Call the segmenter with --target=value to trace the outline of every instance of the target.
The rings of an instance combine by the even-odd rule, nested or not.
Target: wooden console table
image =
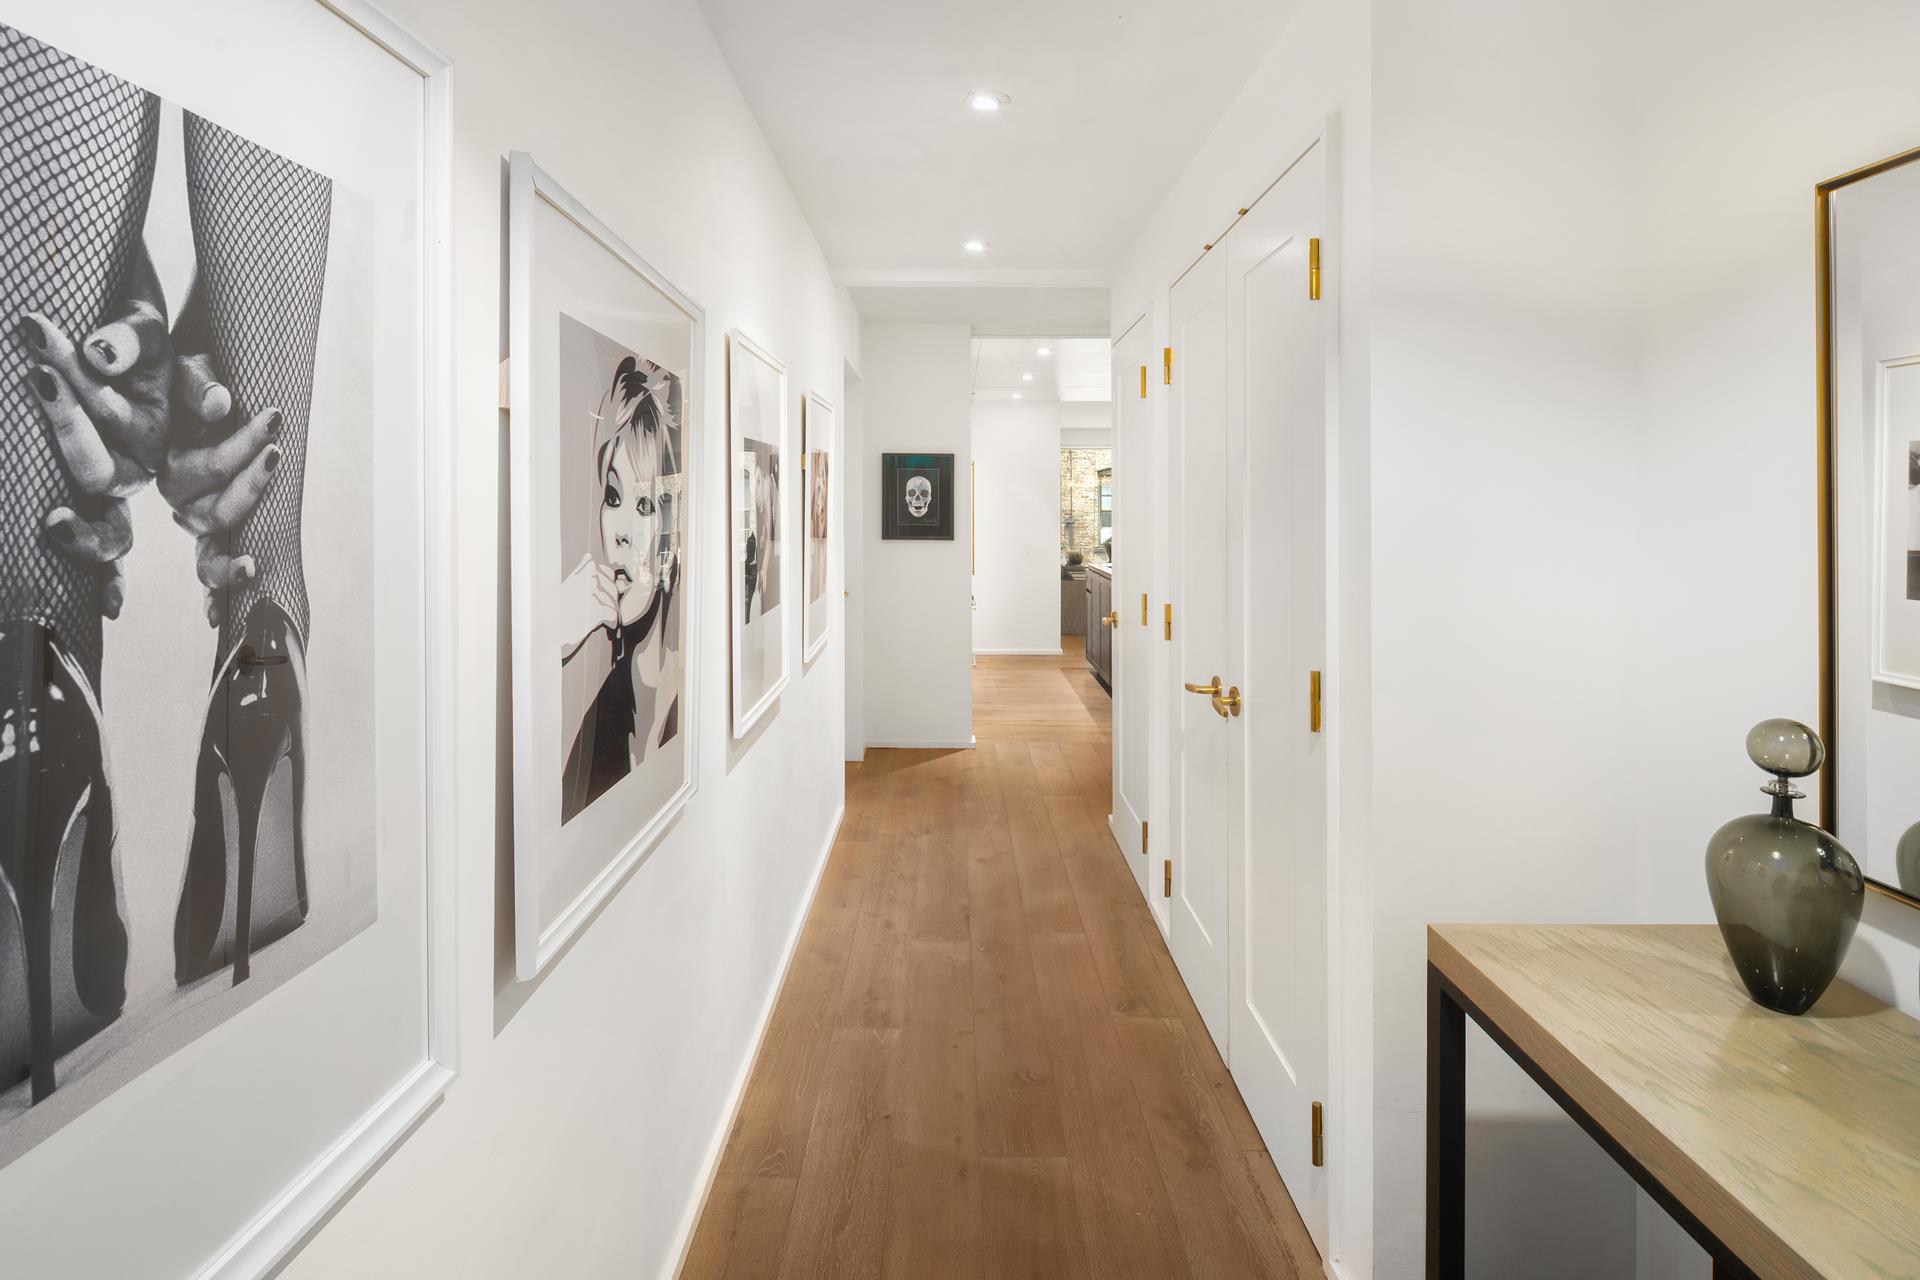
[[[1471,1017],[1712,1255],[1716,1278],[1920,1278],[1920,1023],[1839,981],[1806,1016],[1779,1015],[1752,1003],[1735,975],[1714,926],[1478,926],[1436,926],[1429,929],[1427,1276],[1455,1280],[1464,1274],[1465,1016]]]

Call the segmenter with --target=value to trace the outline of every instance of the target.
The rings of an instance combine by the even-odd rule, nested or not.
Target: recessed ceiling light
[[[1047,346],[1042,346],[1036,349],[1036,355],[1043,358],[1051,355],[1051,347]]]
[[[975,239],[966,241],[963,245],[964,250],[973,254],[984,254],[989,246],[987,242]]]
[[[1023,398],[1022,393],[1016,392],[1010,397],[1014,400],[1020,400]]]
[[[1031,373],[1024,373],[1022,376],[1022,382],[1030,382],[1034,380],[1034,375]]]
[[[967,100],[969,106],[976,111],[986,113],[997,112],[1010,103],[1010,97],[1004,93],[990,90],[978,90],[969,94]]]

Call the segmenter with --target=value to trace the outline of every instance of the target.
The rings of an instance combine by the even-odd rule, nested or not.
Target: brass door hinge
[[[1325,1163],[1323,1104],[1315,1100],[1312,1104],[1311,1129],[1311,1147],[1312,1165],[1317,1168],[1324,1167]]]
[[[1163,897],[1171,898],[1173,889],[1173,881],[1171,859],[1163,861]]]
[[[1310,671],[1310,732],[1321,733],[1323,721],[1322,708],[1322,674],[1319,670]]]
[[[1149,848],[1149,824],[1147,820],[1143,820],[1141,824],[1141,852],[1143,857],[1147,855]]]
[[[1173,634],[1173,606],[1169,601],[1164,608],[1164,639],[1170,641]]]
[[[1163,348],[1163,382],[1167,385],[1171,385],[1174,359],[1174,352],[1171,346]]]
[[[1321,241],[1316,237],[1309,240],[1309,300],[1320,300],[1322,295],[1321,284]]]
[[[1144,399],[1147,398],[1148,373],[1147,366],[1143,364],[1140,367],[1140,398]]]
[[[1148,625],[1149,606],[1147,593],[1142,593],[1140,606],[1141,616],[1140,621],[1142,626]]]

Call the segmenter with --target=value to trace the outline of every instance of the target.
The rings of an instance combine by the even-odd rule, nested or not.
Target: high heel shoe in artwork
[[[196,769],[193,829],[175,929],[176,981],[184,985],[231,965],[235,984],[250,977],[252,955],[301,926],[308,912],[304,841],[306,667],[304,642],[286,613],[271,600],[260,600],[250,610],[237,644],[215,676]]]
[[[55,1061],[115,1021],[124,1005],[127,943],[113,862],[115,830],[97,706],[85,676],[44,624],[0,622],[0,799],[0,1091],[30,1077],[32,1101],[40,1102],[55,1090]]]

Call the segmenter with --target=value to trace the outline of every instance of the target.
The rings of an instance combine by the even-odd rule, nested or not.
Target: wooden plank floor
[[[1316,1277],[1322,1265],[1110,835],[1110,707],[1070,636],[1064,658],[982,657],[975,671],[975,751],[875,750],[848,771],[847,815],[774,1010],[682,1273],[687,1277]]]

